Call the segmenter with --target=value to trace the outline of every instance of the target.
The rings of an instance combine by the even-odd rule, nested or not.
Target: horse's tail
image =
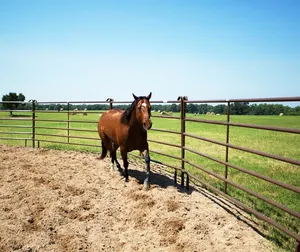
[[[107,149],[104,144],[103,140],[101,141],[102,145],[102,152],[100,158],[100,159],[104,159],[106,157],[107,153]]]

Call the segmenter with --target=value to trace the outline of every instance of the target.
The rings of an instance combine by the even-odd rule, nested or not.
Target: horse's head
[[[136,118],[140,121],[143,126],[144,130],[148,130],[152,127],[152,123],[150,119],[151,115],[151,110],[150,99],[152,94],[150,91],[150,94],[146,97],[138,97],[133,94],[133,96],[136,102]]]

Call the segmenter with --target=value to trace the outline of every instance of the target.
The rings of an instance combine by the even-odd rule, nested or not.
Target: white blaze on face
[[[147,104],[146,103],[142,103],[142,106],[147,107]]]

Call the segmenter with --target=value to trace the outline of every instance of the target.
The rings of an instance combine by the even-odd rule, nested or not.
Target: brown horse
[[[98,132],[102,142],[102,153],[100,159],[106,158],[107,150],[110,152],[112,169],[114,169],[114,161],[119,171],[121,171],[121,167],[116,157],[116,150],[120,147],[121,156],[123,160],[125,181],[128,182],[128,160],[127,153],[138,149],[144,156],[146,164],[146,178],[144,181],[145,188],[149,188],[150,176],[150,159],[147,138],[147,130],[151,129],[152,123],[150,119],[151,113],[150,97],[151,98],[151,93],[147,96],[142,96],[138,97],[133,94],[134,100],[130,106],[125,111],[118,109],[110,109],[102,115],[98,123]]]

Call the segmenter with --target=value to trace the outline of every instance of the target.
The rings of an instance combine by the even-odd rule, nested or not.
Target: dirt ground
[[[272,244],[262,237],[255,229],[256,224],[248,218],[246,214],[225,201],[203,190],[194,189],[190,192],[181,191],[173,185],[173,181],[156,167],[153,172],[151,189],[147,191],[143,187],[144,165],[131,162],[129,166],[129,182],[125,184],[121,176],[116,172],[110,170],[109,159],[99,161],[96,154],[67,151],[60,151],[44,149],[37,149],[0,145],[0,251],[184,251],[272,251]]]

